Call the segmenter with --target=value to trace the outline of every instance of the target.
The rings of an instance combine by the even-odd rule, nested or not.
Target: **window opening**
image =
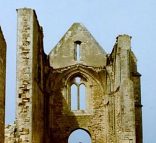
[[[76,41],[75,44],[75,59],[78,63],[80,61],[81,55],[80,56],[81,52],[80,54],[80,48],[81,42],[80,41]]]
[[[76,54],[76,59],[79,63],[80,59],[80,45],[78,44],[76,44],[76,52],[77,56]]]
[[[73,131],[70,135],[68,139],[68,143],[91,143],[91,138],[90,134],[86,131],[82,129],[78,129],[74,131]]]
[[[79,94],[80,108],[79,106],[80,110],[85,110],[86,108],[86,92],[85,94],[86,90],[85,92],[86,88],[84,84],[81,84],[79,87]]]
[[[84,83],[82,82],[80,77],[76,77],[75,79],[74,77],[73,84],[71,86],[71,110],[85,110],[86,108],[86,87]]]
[[[77,93],[78,89],[77,87],[74,83],[71,87],[71,110],[78,110],[78,91]]]

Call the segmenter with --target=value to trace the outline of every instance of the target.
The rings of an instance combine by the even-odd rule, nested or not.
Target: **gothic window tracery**
[[[86,108],[86,87],[84,81],[80,78],[82,77],[75,77],[73,81],[72,80],[71,88],[71,92],[70,90],[71,94],[71,109],[72,111],[77,110],[85,110]]]

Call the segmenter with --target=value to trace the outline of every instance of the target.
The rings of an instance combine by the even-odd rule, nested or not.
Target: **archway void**
[[[74,131],[70,134],[70,135],[68,139],[68,143],[91,143],[91,138],[87,131],[86,131],[82,129],[78,129]]]

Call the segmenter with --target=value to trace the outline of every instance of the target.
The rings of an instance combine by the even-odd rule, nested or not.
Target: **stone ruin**
[[[136,58],[131,49],[131,37],[127,35],[120,35],[116,38],[116,42],[111,53],[106,53],[102,47],[98,44],[94,38],[82,24],[78,23],[74,23],[59,42],[48,55],[44,53],[43,44],[43,32],[42,28],[39,24],[35,11],[27,8],[17,9],[17,56],[16,107],[16,121],[11,125],[4,125],[5,114],[5,97],[6,51],[6,43],[1,30],[0,33],[0,116],[0,143],[68,143],[68,139],[71,133],[78,129],[82,129],[89,133],[91,137],[92,143],[142,143],[142,118],[140,82],[140,75],[137,70]]]

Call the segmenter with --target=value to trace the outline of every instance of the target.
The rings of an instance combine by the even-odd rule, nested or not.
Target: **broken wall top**
[[[0,27],[0,40],[3,41],[6,45],[5,39],[3,33],[1,29],[1,25]]]

